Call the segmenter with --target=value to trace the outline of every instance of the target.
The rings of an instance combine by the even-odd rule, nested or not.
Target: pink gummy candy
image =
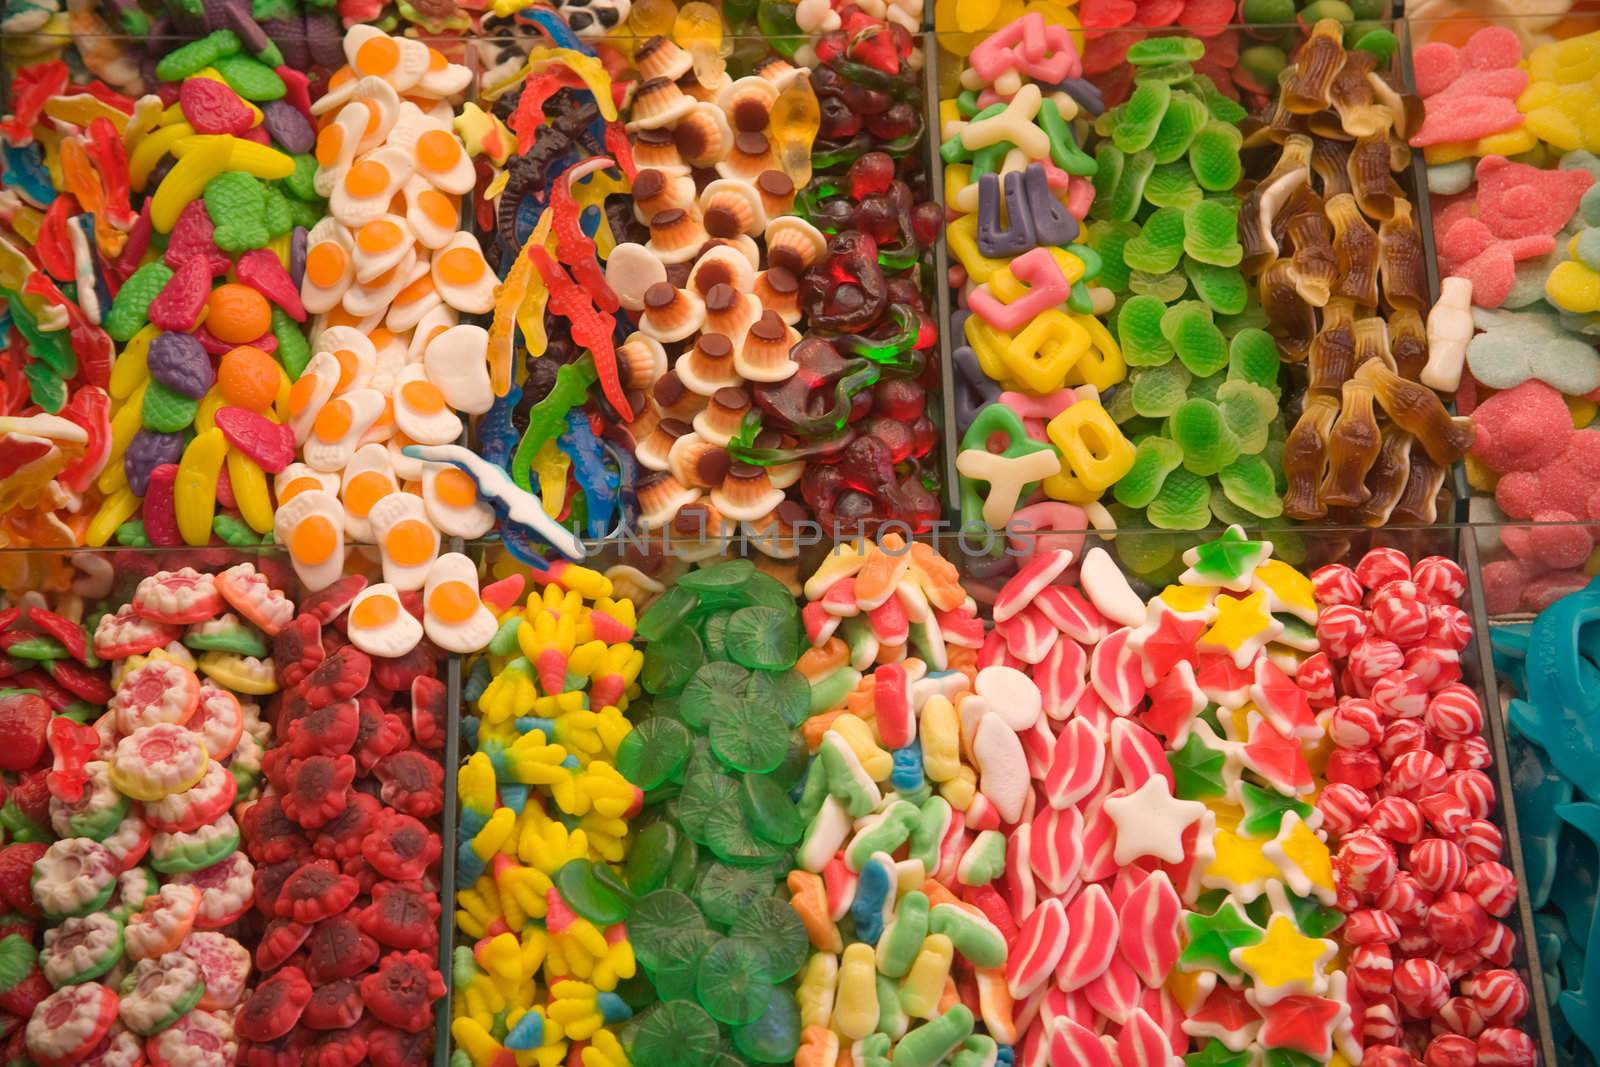
[[[1593,548],[1594,542],[1586,527],[1575,525],[1579,518],[1565,511],[1546,511],[1537,513],[1533,517],[1537,523],[1546,524],[1529,528],[1527,543],[1533,558],[1545,567],[1553,570],[1575,568],[1584,563]]]
[[[1572,218],[1583,195],[1594,182],[1593,175],[1582,169],[1544,170],[1520,163],[1513,163],[1500,156],[1485,156],[1475,169],[1478,185],[1477,215],[1495,235],[1508,238],[1555,234]]]
[[[1557,600],[1586,588],[1590,578],[1580,571],[1553,572],[1530,580],[1521,590],[1522,609],[1531,612],[1542,612]]]
[[[1472,282],[1472,302],[1476,307],[1497,308],[1507,299],[1515,282],[1515,258],[1505,243],[1496,243],[1464,262],[1455,265],[1450,271],[1451,275],[1465,278]]]
[[[1415,81],[1419,95],[1426,99],[1446,89],[1459,77],[1462,71],[1462,60],[1459,50],[1452,46],[1441,42],[1432,42],[1422,46],[1415,51],[1412,58]]]
[[[1471,412],[1476,432],[1471,454],[1500,475],[1515,471],[1536,471],[1556,460],[1566,448],[1572,432],[1570,413],[1559,392],[1539,379],[1529,379],[1486,400]]]
[[[1501,478],[1495,489],[1496,503],[1512,518],[1527,519],[1543,511],[1562,511],[1591,519],[1600,518],[1600,431],[1586,429],[1572,433],[1562,454],[1546,466],[1536,471],[1514,471]]]
[[[1495,96],[1515,100],[1526,88],[1530,79],[1525,71],[1515,68],[1488,70],[1473,70],[1465,72],[1444,90],[1429,99],[1427,106],[1430,110],[1440,101],[1459,95],[1478,96]]]
[[[1431,99],[1427,105],[1424,123],[1408,142],[1415,148],[1437,144],[1473,140],[1520,127],[1525,120],[1513,101],[1502,97],[1465,95],[1450,95]]]
[[[1506,614],[1517,611],[1523,590],[1530,578],[1519,559],[1494,560],[1484,565],[1481,572],[1486,609],[1491,615]],[[1526,531],[1518,528],[1507,528],[1504,533],[1509,534],[1516,530],[1519,534]],[[1510,549],[1510,542],[1505,544]]]
[[[1502,27],[1487,27],[1476,32],[1462,49],[1462,60],[1466,69],[1484,70],[1514,67],[1522,60],[1522,48],[1519,39],[1512,30]]]

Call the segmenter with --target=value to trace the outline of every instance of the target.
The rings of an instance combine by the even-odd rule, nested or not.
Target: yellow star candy
[[[1169,585],[1160,593],[1160,598],[1176,612],[1187,615],[1198,615],[1209,614],[1211,607],[1211,599],[1216,590],[1210,586]]]
[[[1202,871],[1202,884],[1208,888],[1220,888],[1229,890],[1243,903],[1251,903],[1263,893],[1265,880],[1282,878],[1278,867],[1264,855],[1262,849],[1264,842],[1252,841],[1219,827],[1213,837],[1214,858]]]
[[[1199,647],[1203,650],[1224,650],[1230,653],[1236,667],[1244,669],[1250,666],[1258,652],[1283,631],[1283,624],[1271,616],[1265,591],[1256,591],[1242,598],[1220,593],[1216,599],[1217,614],[1211,626],[1200,638]]]
[[[1315,624],[1318,613],[1311,581],[1289,564],[1277,559],[1270,559],[1256,567],[1252,589],[1269,593],[1277,610],[1288,612],[1309,623]]]
[[[1299,896],[1314,896],[1325,905],[1333,906],[1337,897],[1329,848],[1305,823],[1297,812],[1289,811],[1283,816],[1278,835],[1263,845],[1263,855],[1278,866],[1288,887]]]
[[[1271,1006],[1286,997],[1299,994],[1321,995],[1326,991],[1328,982],[1323,970],[1337,951],[1337,945],[1331,940],[1305,937],[1288,915],[1276,914],[1269,919],[1265,938],[1257,944],[1234,949],[1229,958],[1254,979],[1254,995],[1262,1006]]]

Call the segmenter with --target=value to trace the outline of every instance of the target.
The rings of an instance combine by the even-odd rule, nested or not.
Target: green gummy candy
[[[1212,495],[1207,480],[1179,466],[1169,474],[1155,498],[1145,511],[1152,526],[1167,530],[1202,530],[1211,520],[1210,500]]]
[[[767,957],[767,969],[775,982],[785,981],[800,971],[810,954],[809,938],[805,926],[788,902],[773,896],[755,900],[739,914],[730,927],[730,935],[762,945]]]
[[[956,98],[958,112],[963,119],[970,120],[978,113],[979,109],[977,102],[978,96],[976,89],[968,89],[962,91]]]
[[[629,1051],[630,1062],[636,1067],[672,1067],[684,1063],[708,1061],[718,1051],[721,1039],[716,1021],[697,1004],[683,999],[657,1005],[638,1020]]]
[[[1293,0],[1243,0],[1241,7],[1241,19],[1249,24],[1261,26],[1274,26],[1285,25],[1293,22],[1296,14],[1296,5]]]
[[[1203,305],[1196,302],[1186,302],[1167,309],[1161,320],[1161,333],[1174,349],[1179,360],[1197,377],[1206,378],[1220,371],[1227,363],[1227,342],[1218,328],[1214,325],[1210,311]]]
[[[1130,390],[1133,409],[1139,416],[1147,418],[1165,418],[1175,413],[1188,397],[1188,389],[1192,376],[1182,363],[1174,361],[1158,367],[1151,367],[1135,372]]]
[[[702,930],[706,928],[705,921],[699,908],[684,893],[668,889],[658,889],[641,898],[635,906],[628,919],[629,940],[640,963],[650,970],[656,970],[664,958],[665,945],[670,935],[681,930]]]
[[[951,1059],[951,1067],[986,1067],[997,1062],[998,1046],[994,1038],[981,1034],[973,1034],[966,1038]]]
[[[1238,224],[1236,212],[1227,205],[1216,200],[1204,200],[1184,210],[1185,230],[1184,251],[1198,261],[1220,267],[1234,267],[1242,261],[1242,246],[1237,239]]]
[[[1250,299],[1243,310],[1237,314],[1231,315],[1217,314],[1216,319],[1219,328],[1230,338],[1245,329],[1265,329],[1270,325],[1270,321],[1258,301]]]
[[[1203,477],[1214,474],[1239,456],[1238,440],[1224,418],[1221,408],[1213,402],[1200,398],[1190,398],[1175,411],[1169,421],[1170,435],[1184,452],[1184,468],[1191,473]]]
[[[1087,242],[1099,255],[1102,266],[1097,282],[1114,293],[1122,293],[1128,291],[1129,271],[1124,258],[1125,244],[1139,233],[1139,227],[1135,223],[1104,220],[1092,222],[1088,229]]]
[[[68,397],[66,383],[56,371],[41,361],[32,361],[23,368],[23,373],[30,386],[30,401],[46,412],[53,414],[59,412],[65,407]]]
[[[1143,421],[1134,408],[1132,402],[1132,387],[1113,389],[1109,396],[1102,401],[1108,413],[1120,427],[1126,427],[1130,422]],[[1124,428],[1124,435],[1128,436],[1128,431]]]
[[[158,259],[141,266],[123,283],[101,323],[109,335],[118,342],[126,342],[148,323],[148,308],[173,275],[173,271]]]
[[[1267,444],[1269,423],[1279,414],[1276,398],[1263,387],[1241,380],[1223,381],[1217,391],[1217,402],[1227,423],[1238,438],[1240,453],[1249,456],[1259,453]]]
[[[283,187],[293,196],[303,201],[309,202],[317,199],[314,180],[318,165],[314,156],[309,153],[301,153],[293,157],[295,169],[290,175],[282,180]]]
[[[742,783],[743,791],[741,799],[749,822],[757,835],[777,845],[795,845],[801,840],[805,827],[798,810],[785,791],[768,776],[760,774],[746,774]]]
[[[1136,66],[1144,67],[1173,62],[1195,62],[1204,56],[1204,43],[1197,39],[1188,37],[1151,37],[1134,43],[1127,50],[1126,61]]]
[[[1185,239],[1185,212],[1177,208],[1161,208],[1152,213],[1144,223],[1138,236],[1129,241],[1124,248],[1124,261],[1132,269],[1155,274],[1166,274],[1175,269],[1182,258]]]
[[[277,356],[292,382],[298,380],[310,359],[310,346],[296,322],[280,308],[273,307],[271,313],[271,331],[278,344]]]
[[[1375,56],[1378,68],[1383,69],[1389,65],[1399,44],[1393,32],[1381,26],[1369,26],[1359,33],[1355,40],[1346,44],[1348,48],[1365,51]],[[1347,38],[1354,35],[1364,28],[1357,26],[1352,26]]]
[[[1196,133],[1189,148],[1189,165],[1201,188],[1213,192],[1223,192],[1233,189],[1243,175],[1239,155],[1242,144],[1242,136],[1236,127],[1213,120]]]
[[[679,775],[689,757],[691,742],[689,731],[681,722],[658,715],[637,724],[623,739],[618,748],[616,760],[617,770],[633,784],[646,791],[654,789]]]
[[[726,764],[738,770],[760,774],[768,773],[781,764],[787,752],[788,725],[776,710],[742,700],[735,708],[726,711],[711,722],[709,732],[713,752]]]
[[[1112,132],[1113,143],[1124,153],[1131,154],[1147,149],[1153,141],[1172,99],[1171,85],[1161,81],[1147,81],[1137,86],[1126,102],[1117,109]]]
[[[755,1022],[732,1028],[732,1045],[747,1061],[762,1064],[791,1064],[800,1046],[801,1021],[797,1002],[792,990],[781,986],[774,986],[768,990],[765,1011]],[[699,1062],[692,1059],[677,1059],[674,1064]],[[640,1067],[635,1059],[633,1067]]]
[[[1180,273],[1152,273],[1135,270],[1130,272],[1128,287],[1135,294],[1152,296],[1165,304],[1182,299],[1188,288],[1187,279]]]
[[[1136,448],[1133,466],[1112,488],[1116,501],[1133,508],[1146,508],[1156,497],[1169,474],[1182,465],[1182,449],[1171,440],[1156,435],[1143,439]]]
[[[1184,208],[1201,200],[1204,196],[1187,161],[1181,160],[1171,163],[1159,164],[1154,168],[1145,185],[1144,198],[1151,206]]]
[[[1257,84],[1265,86],[1275,86],[1279,75],[1287,65],[1287,57],[1283,49],[1270,44],[1260,44],[1241,50],[1239,58],[1240,69],[1250,74]]]
[[[877,965],[880,972],[891,978],[902,978],[909,972],[921,948],[928,931],[930,905],[927,896],[920,891],[915,890],[902,896],[897,906],[894,919],[888,923],[877,944]]]
[[[774,981],[767,967],[767,954],[762,945],[731,936],[715,944],[701,957],[696,980],[696,999],[715,1020],[731,1025],[741,1025],[756,1021],[765,1010],[767,995]]]
[[[710,921],[729,926],[756,901],[772,895],[775,877],[772,871],[732,866],[716,861],[706,865],[694,888],[694,897]]]
[[[219,249],[234,254],[265,246],[270,238],[265,219],[266,209],[266,188],[260,180],[243,171],[230,171],[217,176],[206,185],[203,196],[207,214],[215,226],[213,239]]]
[[[1159,81],[1175,86],[1187,84],[1193,76],[1192,67],[1186,62],[1172,62],[1140,68],[1135,77],[1136,83]]]
[[[1192,398],[1200,398],[1216,404],[1218,390],[1225,380],[1225,376],[1219,374],[1193,380],[1188,391],[1188,396]]]
[[[1248,114],[1245,108],[1236,101],[1219,91],[1214,83],[1207,75],[1195,74],[1190,85],[1202,98],[1216,121],[1229,127],[1236,127]]]
[[[1238,331],[1230,341],[1228,359],[1228,379],[1246,381],[1270,390],[1275,398],[1281,394],[1278,378],[1281,360],[1276,341],[1262,329],[1250,327]]]
[[[1257,517],[1271,519],[1281,516],[1283,509],[1282,501],[1276,490],[1276,480],[1273,470],[1264,458],[1258,455],[1246,455],[1225,467],[1218,474],[1218,481],[1224,495],[1231,503]]]
[[[1127,163],[1125,154],[1109,141],[1102,141],[1095,146],[1096,169],[1093,179],[1096,194],[1089,210],[1097,217],[1104,217]]]
[[[134,519],[119,525],[115,535],[118,544],[128,547],[149,547],[151,543],[142,520]]]
[[[262,536],[258,534],[246,523],[240,519],[227,514],[219,514],[213,517],[213,530],[217,537],[227,544],[238,547],[254,546],[262,543]],[[253,654],[264,656],[265,652]]]
[[[895,1045],[891,1062],[893,1067],[934,1067],[956,1050],[973,1032],[975,1021],[972,1012],[965,1005],[957,1004],[947,1011],[911,1030]]]
[[[288,199],[280,190],[268,185],[265,190],[265,206],[263,220],[269,236],[275,237],[288,233],[294,224]]]
[[[309,231],[324,215],[324,209],[318,205],[288,195],[285,199],[292,225],[301,226]]]
[[[797,614],[791,605],[787,612],[771,607],[759,605],[740,609],[730,618],[726,637],[729,655],[736,662],[752,669],[783,670],[793,667],[800,654],[800,638]]]
[[[1006,841],[1004,836],[995,830],[983,830],[971,843],[962,857],[958,871],[958,877],[962,885],[976,886],[987,885],[1004,873],[1006,858]]]
[[[1149,147],[1158,165],[1172,163],[1183,159],[1196,135],[1209,121],[1209,112],[1201,98],[1181,90],[1174,93],[1154,138]],[[1174,40],[1171,38],[1153,38],[1149,40]]]
[[[283,98],[286,93],[286,86],[283,80],[271,67],[252,57],[240,54],[234,54],[219,59],[211,64],[233,90],[246,100],[264,102]]]
[[[242,42],[232,30],[220,29],[201,39],[188,43],[166,55],[156,66],[155,72],[160,81],[177,82],[197,73],[208,66],[214,66],[225,57],[238,54],[242,49]]]
[[[1069,122],[1061,115],[1055,100],[1045,99],[1041,105],[1037,119],[1049,139],[1052,161],[1061,169],[1072,175],[1090,177],[1096,173],[1097,165],[1095,159],[1087,155],[1078,144]]]
[[[1131,220],[1135,218],[1142,204],[1144,186],[1154,168],[1154,158],[1149,151],[1141,151],[1127,157],[1109,207],[1109,217],[1114,219]]]
[[[176,433],[192,425],[200,401],[176,392],[160,381],[152,379],[148,384],[144,396],[141,414],[143,427],[150,430],[168,433]]]
[[[1249,289],[1237,267],[1221,267],[1197,260],[1190,256],[1185,256],[1183,260],[1183,270],[1198,297],[1216,313],[1230,315],[1243,311],[1248,300]]]
[[[706,824],[711,812],[725,806],[738,806],[740,790],[738,781],[729,775],[720,773],[708,773],[689,777],[677,799],[677,816],[680,826],[690,838],[701,844],[706,844]]]
[[[1164,365],[1173,358],[1174,350],[1161,331],[1162,319],[1167,310],[1165,305],[1153,296],[1137,295],[1126,300],[1118,311],[1116,325],[1119,343],[1126,363],[1134,367],[1150,367]]]

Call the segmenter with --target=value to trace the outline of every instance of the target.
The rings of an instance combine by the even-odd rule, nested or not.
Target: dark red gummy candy
[[[272,971],[283,965],[304,943],[312,930],[311,925],[286,919],[274,919],[268,923],[259,941],[254,958],[257,969],[264,973]]]
[[[288,816],[305,829],[314,830],[324,825],[345,809],[356,770],[355,760],[349,754],[335,757],[314,756],[290,763],[283,779],[285,791],[282,798],[283,809]]]
[[[352,752],[362,773],[368,773],[386,756],[404,749],[410,744],[410,734],[401,716],[383,711],[377,701],[364,697],[359,699],[359,717],[358,734]]]
[[[297,687],[325,658],[322,637],[322,622],[313,614],[302,613],[281,629],[273,641],[273,659],[277,668],[280,685],[285,688]]]
[[[268,1042],[288,1034],[295,1026],[313,995],[311,985],[302,971],[293,966],[282,968],[257,986],[237,1012],[234,1022],[237,1035],[251,1042]]]
[[[342,872],[357,881],[361,894],[370,894],[375,885],[383,880],[383,876],[366,861],[361,855],[357,854],[346,858],[340,864]]]
[[[317,856],[338,862],[361,854],[365,837],[369,832],[376,814],[383,810],[381,803],[374,795],[352,790],[348,807],[324,825],[317,833],[312,848]]]
[[[425,639],[407,653],[397,657],[374,657],[373,662],[373,677],[378,683],[394,692],[405,691],[411,684],[418,676],[436,677],[439,654],[438,649]]]
[[[259,1043],[240,1041],[240,1067],[305,1067],[307,1053],[316,1037],[316,1033],[306,1028],[297,1026],[284,1036],[269,1042]]]
[[[388,1027],[373,1025],[367,1030],[368,1048],[368,1062],[374,1067],[427,1067],[432,1062],[433,1032],[429,1027],[416,1032],[409,1032]]]
[[[374,773],[382,783],[379,799],[392,807],[418,818],[425,818],[440,813],[443,803],[443,768],[436,760],[419,750],[409,749],[386,757],[375,766]]]
[[[288,747],[295,757],[304,758],[316,755],[338,755],[348,752],[356,740],[359,724],[358,704],[352,699],[345,699],[312,710],[289,725],[288,732]]]
[[[326,1033],[307,1051],[306,1062],[307,1067],[355,1067],[368,1061],[368,1036],[364,1029],[356,1028],[337,1033]]]
[[[288,879],[300,869],[304,862],[303,858],[293,857],[276,863],[259,865],[256,869],[254,877],[255,903],[257,911],[270,920],[276,916],[276,904]]]
[[[432,1024],[432,1003],[444,995],[445,988],[442,976],[433,966],[433,959],[426,953],[413,951],[393,953],[383,959],[376,973],[367,975],[361,982],[362,997],[372,1015],[379,1021],[408,1032],[419,1032]]]
[[[359,975],[377,961],[380,951],[378,943],[361,930],[353,918],[345,915],[336,915],[317,923],[306,942],[308,954],[307,975],[318,985]]]
[[[339,914],[349,907],[359,893],[358,883],[338,870],[330,861],[318,859],[303,865],[293,872],[284,883],[276,901],[275,910],[278,917],[289,918],[305,923],[314,923]]]
[[[295,857],[303,857],[310,848],[310,843],[298,824],[288,817],[277,794],[268,794],[245,810],[241,820],[241,829],[247,855],[256,863],[272,864]]]
[[[357,921],[360,928],[387,947],[399,949],[431,951],[437,946],[438,928],[441,905],[436,893],[429,891],[421,881],[381,882],[372,889],[372,903],[358,913]]]
[[[427,749],[440,749],[444,747],[447,729],[447,690],[444,683],[435,678],[427,677],[417,677],[410,686],[411,700],[412,732],[418,744]]]
[[[310,1028],[318,1030],[339,1030],[354,1026],[361,1018],[365,1010],[357,984],[353,981],[346,979],[323,985],[315,990],[302,1018],[303,1023]]]
[[[382,810],[374,820],[370,831],[362,844],[362,855],[380,873],[395,881],[421,878],[441,854],[441,839],[415,818],[398,811]]]
[[[347,646],[332,654],[305,678],[305,697],[309,705],[314,708],[354,697],[366,686],[371,675],[371,661],[367,654],[351,646]]]
[[[300,601],[299,610],[302,615],[311,615],[323,623],[330,623],[347,609],[356,596],[366,588],[367,580],[364,576],[352,574],[341,578],[330,585],[316,592],[305,594]]]

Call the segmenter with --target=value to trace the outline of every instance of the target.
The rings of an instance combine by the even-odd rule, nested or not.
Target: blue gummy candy
[[[916,738],[907,745],[892,752],[893,765],[890,781],[895,790],[901,793],[908,793],[921,788],[925,781],[920,743]]]

